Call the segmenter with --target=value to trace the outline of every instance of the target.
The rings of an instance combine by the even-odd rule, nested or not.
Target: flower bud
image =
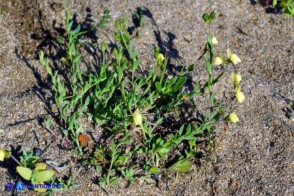
[[[231,78],[234,84],[235,85],[239,84],[242,79],[241,75],[235,73],[231,73]]]
[[[164,62],[165,56],[164,58],[163,54],[159,53],[157,57],[157,59],[158,65],[162,65],[163,60]]]
[[[239,120],[238,116],[234,113],[236,112],[231,112],[229,115],[229,121],[235,123],[239,121]]]
[[[241,92],[240,88],[237,88],[236,92],[235,90],[235,95],[238,102],[241,103],[245,100],[245,96],[243,92]]]

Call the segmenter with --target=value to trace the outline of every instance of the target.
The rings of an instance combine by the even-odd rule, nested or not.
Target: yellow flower
[[[216,37],[214,36],[212,36],[211,42],[213,43],[211,44],[217,45],[218,43],[218,41]]]
[[[235,90],[235,95],[238,102],[241,103],[245,100],[245,96],[243,92],[241,92],[241,89],[239,85]]]
[[[216,66],[224,64],[225,61],[224,60],[221,56],[219,56],[215,58],[213,62],[213,65],[218,65]]]
[[[227,55],[230,61],[235,65],[241,62],[241,60],[236,54],[232,53],[230,49],[227,49]]]
[[[234,113],[236,112],[231,112],[229,115],[229,121],[235,123],[239,121],[239,120],[238,116]]]
[[[142,114],[138,111],[140,110],[136,110],[133,115],[133,121],[135,124],[136,125],[142,125],[143,121],[143,119]]]
[[[0,150],[0,161],[4,161],[5,155],[5,151],[1,149]]]
[[[234,84],[235,85],[239,84],[242,79],[241,75],[235,73],[231,73],[231,78]]]
[[[186,101],[187,100],[187,96],[185,95],[183,95],[181,99],[181,100]]]
[[[159,53],[161,54],[158,54],[157,59],[159,65],[161,65],[165,58],[164,58],[163,54]]]

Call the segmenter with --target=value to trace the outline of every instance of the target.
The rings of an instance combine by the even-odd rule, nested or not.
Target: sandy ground
[[[47,106],[45,93],[49,91],[42,82],[46,74],[44,69],[35,57],[37,52],[51,32],[53,27],[63,23],[64,11],[62,4],[51,0],[30,0],[26,1],[16,0],[1,0],[0,7],[4,12],[0,19],[0,148],[7,148],[20,146],[25,150],[37,146],[45,150],[43,157],[63,162],[71,160],[72,164],[69,171],[77,180],[75,189],[54,193],[58,195],[101,195],[105,194],[116,195],[269,195],[294,195],[294,122],[286,117],[286,108],[290,108],[285,99],[294,100],[293,88],[294,84],[294,19],[284,15],[266,14],[264,8],[259,5],[252,5],[250,0],[213,1],[212,8],[218,15],[212,29],[219,42],[216,51],[224,55],[228,47],[243,59],[237,70],[243,75],[242,88],[246,96],[245,102],[240,105],[234,103],[231,107],[236,109],[241,121],[237,124],[231,125],[224,134],[220,125],[219,130],[218,147],[208,160],[203,160],[200,171],[195,170],[183,176],[177,181],[160,182],[159,186],[136,183],[128,187],[120,187],[103,190],[95,183],[95,172],[93,168],[86,169],[73,162],[74,157],[68,151],[59,149],[52,136],[40,123],[42,119],[48,116]],[[206,78],[203,62],[197,60],[202,52],[207,29],[201,18],[202,14],[210,9],[208,1],[200,0],[168,0],[146,1],[142,0],[76,1],[68,1],[68,7],[76,14],[79,21],[83,21],[87,14],[91,14],[94,20],[99,19],[104,8],[108,8],[111,13],[111,24],[117,19],[123,16],[127,17],[129,26],[133,25],[131,21],[131,13],[139,6],[144,6],[150,11],[143,26],[139,30],[141,34],[136,46],[141,56],[146,56],[146,64],[154,46],[158,46],[169,55],[174,66],[182,66],[194,63],[196,68],[193,74],[195,80]],[[1,195],[11,194],[5,190],[5,183],[15,182],[15,171],[6,168],[13,163],[0,163],[0,189]],[[218,86],[219,99],[224,99],[221,93],[232,87],[228,84],[229,72]],[[19,195],[30,195],[34,193],[25,191]],[[109,28],[103,31],[111,34],[114,30]],[[60,134],[56,128],[55,133]]]

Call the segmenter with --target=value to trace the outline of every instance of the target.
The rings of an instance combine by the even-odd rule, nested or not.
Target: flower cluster
[[[245,100],[245,98],[244,94],[241,90],[240,82],[242,78],[241,79],[241,75],[234,73],[232,73],[231,76],[231,78],[234,84],[234,90],[235,96],[238,102],[241,103]]]
[[[226,54],[227,52],[227,59],[224,58],[220,55],[216,57],[213,61],[213,65],[219,66],[220,65],[226,66],[227,64],[231,63],[235,66],[236,65],[239,63],[241,63],[241,59],[234,53],[232,53],[230,49],[227,49]],[[241,75],[240,75],[236,73],[231,73],[231,79],[234,85],[234,91],[236,99],[239,103],[241,103],[245,100],[245,96],[243,92],[241,90],[240,82],[242,79]],[[229,121],[235,123],[239,121],[239,119],[235,112],[232,112],[225,118]],[[212,42],[213,44],[217,44],[218,43],[217,39],[213,36],[212,38]]]
[[[214,65],[227,65],[229,63],[233,63],[234,65],[238,65],[236,64],[241,63],[241,60],[236,54],[232,53],[230,49],[227,49],[227,57],[229,58],[225,59],[220,55],[214,59],[213,64]]]

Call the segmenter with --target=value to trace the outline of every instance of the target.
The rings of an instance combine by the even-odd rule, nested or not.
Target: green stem
[[[161,86],[164,78],[164,75],[166,71],[167,63],[167,61],[165,61],[163,66],[164,66],[162,71],[160,80],[160,84]]]

